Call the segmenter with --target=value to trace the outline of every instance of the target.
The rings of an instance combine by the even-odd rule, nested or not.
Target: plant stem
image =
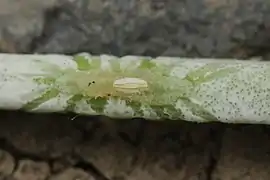
[[[0,108],[13,110],[20,109],[31,112],[67,112],[71,111],[78,114],[95,115],[103,115],[119,119],[128,118],[144,118],[150,120],[182,120],[198,122],[205,122],[216,121],[228,123],[270,124],[270,62],[249,61],[230,59],[201,59],[162,57],[157,58],[134,56],[116,57],[107,55],[93,56],[83,53],[72,56],[67,56],[59,54],[0,54]],[[116,79],[118,84],[114,86]]]

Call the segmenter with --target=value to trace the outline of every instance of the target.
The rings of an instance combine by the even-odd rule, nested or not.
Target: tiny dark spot
[[[91,84],[95,84],[95,81],[91,81],[93,82],[89,82],[88,85],[89,87]]]

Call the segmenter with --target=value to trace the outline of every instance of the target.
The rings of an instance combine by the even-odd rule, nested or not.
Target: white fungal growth
[[[117,91],[125,93],[139,93],[148,90],[148,84],[145,80],[138,78],[122,78],[114,81],[113,86],[115,89]]]

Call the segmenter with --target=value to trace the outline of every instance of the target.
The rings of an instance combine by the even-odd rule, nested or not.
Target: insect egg
[[[113,86],[117,92],[118,91],[125,93],[136,93],[140,92],[145,91],[148,89],[148,84],[145,80],[138,78],[122,78],[114,81]]]

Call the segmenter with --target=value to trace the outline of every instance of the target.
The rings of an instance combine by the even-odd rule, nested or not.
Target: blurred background
[[[266,0],[48,0],[44,1],[38,0],[0,0],[0,52],[33,53],[63,53],[70,54],[83,51],[95,54],[112,54],[121,56],[129,54],[157,56],[164,55],[168,56],[209,57],[233,57],[246,59],[259,56],[266,60],[269,56],[270,40],[270,3]]]
[[[116,121],[102,117],[78,117],[73,121],[69,120],[75,116],[57,115],[51,114],[43,115],[0,111],[0,180],[257,180],[270,180],[270,130],[268,125],[236,125],[216,123],[201,124],[186,122],[153,122],[136,119],[124,121]],[[110,54],[119,56],[128,55],[166,56],[233,58],[246,59],[257,58],[265,60],[270,59],[270,0],[42,0],[0,0],[0,53],[53,53],[72,54],[82,52],[88,52],[92,54]]]

